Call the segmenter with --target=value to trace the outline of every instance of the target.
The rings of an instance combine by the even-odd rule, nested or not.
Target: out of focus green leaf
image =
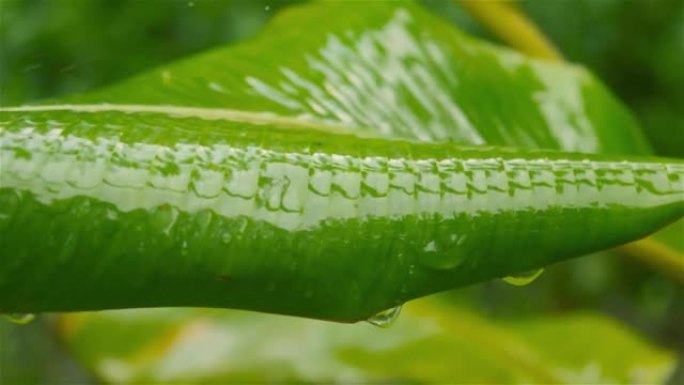
[[[42,317],[26,325],[19,325],[8,322],[4,317],[0,316],[0,385],[15,385],[74,384],[84,384],[93,382],[93,377],[82,368],[66,350],[55,337],[49,321]]]
[[[144,1],[128,0],[114,1],[92,0],[42,1],[0,1],[0,105],[13,105],[75,92],[81,92],[104,85],[185,55],[252,35],[281,8],[293,2],[289,0],[203,0],[181,1]]]
[[[643,341],[611,319],[595,314],[578,314],[519,321],[514,323],[490,320],[467,310],[455,308],[432,299],[408,304],[394,326],[385,330],[366,324],[348,325],[233,311],[168,309],[160,310],[132,310],[74,314],[63,317],[59,324],[62,337],[81,361],[106,383],[184,383],[323,382],[358,383],[379,382],[432,384],[437,383],[657,383],[665,381],[674,368],[674,356]]]
[[[681,107],[684,103],[684,3],[679,0],[662,0],[658,1],[588,0],[560,1],[529,0],[518,2],[557,45],[570,61],[583,63],[596,72],[602,80],[620,95],[640,119],[646,133],[659,155],[684,157],[684,111]]]
[[[322,2],[288,8],[279,14],[256,38],[234,46],[221,47],[181,61],[173,62],[120,83],[87,94],[59,99],[59,103],[88,104],[97,103],[202,107],[274,114],[317,124],[332,124],[371,130],[379,135],[423,141],[449,141],[472,145],[499,145],[611,154],[649,154],[649,146],[629,111],[589,72],[579,66],[533,60],[514,51],[472,38],[412,1],[364,3],[360,13],[358,2]]]

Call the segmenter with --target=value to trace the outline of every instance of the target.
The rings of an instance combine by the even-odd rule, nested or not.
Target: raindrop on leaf
[[[432,241],[425,245],[422,250],[423,256],[421,260],[429,268],[441,270],[450,270],[461,266],[466,259],[467,255],[467,250],[462,247],[467,235],[459,235],[453,234],[449,237],[445,238],[438,242]]]
[[[395,322],[399,315],[401,310],[401,305],[379,312],[372,316],[367,319],[366,321],[376,326],[383,328],[389,328]]]

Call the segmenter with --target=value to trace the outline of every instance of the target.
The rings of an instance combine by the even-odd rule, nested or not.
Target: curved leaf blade
[[[684,215],[684,161],[653,158],[630,158],[530,150],[458,146],[450,143],[426,143],[356,137],[287,126],[277,119],[266,125],[223,119],[134,110],[84,111],[3,111],[0,136],[2,232],[3,263],[0,267],[0,303],[4,311],[25,312],[168,306],[230,307],[352,322],[420,296],[463,285],[522,272],[638,238]],[[46,238],[44,242],[31,242],[37,232]],[[33,281],[51,287],[49,296]]]
[[[66,100],[67,104],[2,109],[2,148],[3,250],[13,250],[0,275],[3,311],[71,310],[139,306],[224,306],[347,321],[360,320],[375,312],[436,291],[524,271],[638,238],[683,215],[681,160],[622,158],[518,150],[461,148],[449,143],[435,144],[390,140],[397,137],[426,141],[491,142],[615,153],[644,151],[645,146],[629,114],[590,76],[575,67],[543,63],[469,39],[410,2],[370,4],[362,18],[346,2],[316,3],[284,13],[257,42],[212,52],[156,71],[102,91]],[[281,65],[275,72],[259,54],[269,47],[290,47],[300,35],[289,30],[315,15],[344,15],[324,24],[327,34],[313,35],[279,58]],[[26,283],[34,278],[54,283],[51,296]],[[36,245],[29,241],[38,230],[49,240]],[[69,280],[77,279],[85,285],[78,290]],[[586,228],[597,229],[592,238],[583,234]],[[359,138],[372,132],[381,139]],[[97,273],[84,279],[85,270]]]
[[[360,16],[357,4],[345,2],[324,2],[289,8],[276,17],[259,37],[236,46],[224,47],[165,66],[100,91],[71,98],[66,102],[190,106],[272,113],[322,125],[331,124],[374,131],[378,135],[428,141],[450,141],[475,145],[488,144],[614,154],[648,154],[648,146],[633,117],[588,71],[578,66],[533,60],[513,51],[471,38],[411,1],[368,2]],[[307,25],[307,34],[301,34],[300,25]],[[318,20],[314,27],[309,20]]]

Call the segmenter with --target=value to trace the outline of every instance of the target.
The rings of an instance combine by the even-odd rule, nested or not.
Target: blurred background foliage
[[[15,105],[96,88],[181,57],[252,36],[280,9],[297,1],[250,0],[174,1],[150,0],[0,0],[0,106]],[[593,70],[635,113],[657,153],[666,156],[684,157],[684,2],[679,0],[587,0],[559,1],[527,0],[519,4],[556,45],[569,61],[583,64]],[[608,252],[549,267],[545,274],[531,285],[515,288],[495,281],[440,295],[440,306],[474,310],[484,319],[507,323],[511,329],[525,329],[525,321],[541,315],[564,314],[573,311],[593,311],[613,316],[652,343],[678,352],[680,364],[670,383],[684,383],[681,359],[684,355],[684,294],[680,285],[633,260]],[[96,383],[95,374],[83,368],[83,355],[88,353],[87,346],[65,348],[52,317],[43,317],[24,327],[0,322],[0,383],[14,384],[63,383]],[[454,3],[444,0],[425,0],[425,5],[469,33],[491,40],[497,40]],[[684,227],[681,223],[662,234],[684,250]],[[510,326],[519,321],[524,326]]]

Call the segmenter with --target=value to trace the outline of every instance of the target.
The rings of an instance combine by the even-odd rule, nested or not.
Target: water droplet
[[[222,243],[227,244],[229,244],[232,238],[231,232],[227,231],[222,234],[221,239]]]
[[[170,236],[179,216],[179,210],[172,206],[165,204],[159,207],[156,211],[152,217],[155,226],[157,226],[165,235]]]
[[[29,323],[35,319],[35,314],[31,313],[7,313],[9,314],[4,314],[4,316],[9,322],[20,325],[24,325]]]
[[[459,266],[465,261],[467,254],[466,250],[463,245],[467,235],[452,235],[437,241],[432,241],[425,245],[422,250],[424,254],[422,261],[430,268],[441,270],[448,270],[453,269]]]
[[[376,326],[383,328],[387,328],[391,326],[395,322],[399,315],[401,310],[401,305],[379,312],[372,316],[367,319],[366,321]]]
[[[118,211],[117,211],[113,209],[107,209],[105,215],[107,219],[112,220],[117,220],[118,218]]]
[[[435,241],[432,241],[427,244],[426,245],[423,250],[426,252],[433,252],[437,250],[436,244]]]
[[[268,11],[266,12],[270,11],[270,5],[267,5],[264,7],[265,11]]]
[[[193,6],[194,8],[195,3],[193,2],[189,2],[187,3],[188,7],[192,8]]]
[[[529,284],[538,278],[544,271],[544,267],[539,269],[530,271],[519,274],[513,276],[509,276],[502,278],[503,281],[509,284],[516,286],[524,286]]]

